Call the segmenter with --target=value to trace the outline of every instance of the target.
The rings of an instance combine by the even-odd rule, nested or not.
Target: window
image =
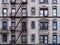
[[[31,15],[35,15],[35,7],[32,7],[31,10]]]
[[[27,26],[26,22],[22,22],[22,30],[26,30]]]
[[[44,3],[47,4],[48,2],[48,0],[39,0],[40,3]]]
[[[22,2],[27,2],[27,0],[22,0]]]
[[[12,2],[15,2],[17,0],[12,0]]]
[[[14,16],[16,12],[16,9],[14,8],[11,9],[11,14]]]
[[[35,22],[33,20],[31,23],[31,29],[35,29]]]
[[[48,22],[40,22],[40,30],[48,30]]]
[[[26,16],[27,14],[27,8],[22,8],[21,12],[23,16]]]
[[[15,35],[11,35],[11,39],[14,40],[15,40]]]
[[[3,8],[3,16],[7,16],[8,14],[7,15],[8,11],[7,8]]]
[[[44,17],[48,16],[48,9],[40,9],[40,16],[44,16]]]
[[[35,42],[35,35],[33,33],[31,36],[31,42]]]
[[[3,20],[2,25],[3,30],[7,30],[7,23],[8,22],[4,21]]]
[[[40,35],[39,38],[40,43],[48,43],[48,35]]]
[[[26,35],[22,35],[21,37],[22,41],[22,43],[27,43],[27,36]]]
[[[52,0],[52,3],[55,4],[57,3],[57,0]]]
[[[31,2],[35,2],[35,0],[31,0]]]
[[[57,30],[57,21],[53,21],[52,25],[53,27],[52,26],[53,30]]]
[[[16,24],[14,23],[16,22],[11,22],[11,28],[14,29],[15,29]]]
[[[52,11],[53,15],[53,16],[57,16],[57,8],[54,8],[52,9],[53,13]]]
[[[53,44],[56,44],[57,42],[57,35],[53,35],[52,42],[53,40]]]
[[[8,35],[4,34],[2,36],[2,42],[7,42],[7,36]]]
[[[2,0],[3,2],[4,3],[8,3],[8,0]]]

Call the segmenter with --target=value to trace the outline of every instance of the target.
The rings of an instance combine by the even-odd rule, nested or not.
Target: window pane
[[[43,10],[40,10],[40,16],[43,16]]]
[[[13,15],[14,16],[16,11],[15,8],[12,8],[11,11],[11,15]]]
[[[41,8],[40,11],[40,16],[48,16],[48,9],[46,8]]]
[[[22,35],[21,39],[22,37],[22,43],[26,43],[27,42],[27,38],[26,35]]]
[[[57,22],[54,21],[53,24],[53,30],[57,30]]]
[[[11,22],[12,27],[15,27],[15,22]]]
[[[52,3],[57,3],[57,0],[52,0]]]
[[[43,36],[40,36],[40,42],[43,42]]]
[[[8,0],[3,0],[3,3],[8,3]]]
[[[26,16],[27,12],[27,9],[26,8],[22,8],[22,15],[25,16]]]
[[[15,0],[12,0],[13,3]]]
[[[46,17],[48,15],[48,11],[46,9],[44,14],[45,14]]]
[[[2,35],[2,40],[3,42],[7,42],[7,35],[5,34]]]
[[[40,29],[43,30],[48,30],[48,22],[40,22]]]
[[[12,40],[15,40],[15,35],[11,35]]]
[[[3,21],[2,26],[3,24],[3,28],[4,30],[7,29],[7,22],[5,21]]]
[[[31,2],[35,2],[35,0],[31,0]]]
[[[31,42],[35,42],[35,35],[33,33],[31,36]]]
[[[33,22],[35,21],[31,22],[31,29],[35,29],[35,22]]]
[[[8,8],[3,8],[3,16],[7,16],[7,11],[8,13],[7,9]]]
[[[12,13],[15,13],[15,8],[12,8]]]
[[[55,8],[53,8],[53,16],[57,16],[57,9]]]
[[[35,7],[32,7],[31,10],[31,14],[34,15],[35,15]]]
[[[53,35],[53,43],[57,43],[57,35]]]
[[[22,0],[22,2],[27,2],[27,0]]]
[[[40,0],[40,2],[44,2],[44,0]]]

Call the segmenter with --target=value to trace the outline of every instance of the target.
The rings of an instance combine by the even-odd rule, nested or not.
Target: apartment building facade
[[[17,40],[16,44],[28,44],[43,45],[59,45],[60,43],[60,0],[0,0],[0,44],[10,44],[16,40]],[[17,18],[18,17],[26,17],[24,18]],[[14,19],[14,15],[16,15],[16,19],[15,17]],[[17,11],[18,9],[19,9],[18,13]],[[16,29],[14,28],[17,27]],[[17,12],[17,14],[15,13]],[[17,25],[18,23],[18,27]],[[19,36],[20,34],[20,38]],[[18,41],[17,39],[18,37]],[[19,8],[20,6],[20,9]]]

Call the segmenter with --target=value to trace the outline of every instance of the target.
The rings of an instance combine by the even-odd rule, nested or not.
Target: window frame
[[[44,43],[45,43],[45,40],[47,40],[47,45],[48,43],[48,35],[43,35],[39,35],[39,39],[40,43]],[[41,41],[41,36],[43,37],[42,40],[42,42]],[[47,39],[44,38],[47,37]]]
[[[8,21],[3,21],[2,24],[2,28],[3,30],[7,30],[8,25],[7,22]],[[5,24],[4,25],[4,23],[5,23]]]
[[[57,30],[57,21],[53,21],[52,24],[52,28],[53,30]],[[54,29],[55,25],[53,28],[53,23],[55,23],[56,27],[56,29]]]
[[[12,15],[14,16],[16,12],[16,10],[16,8],[11,8],[11,14]],[[14,9],[15,11],[15,12],[12,12]]]
[[[21,14],[22,16],[26,16],[27,14],[27,8],[26,7],[22,7],[21,10]],[[26,12],[23,11],[24,9],[25,11]]]
[[[7,36],[7,34],[3,34],[2,36],[2,40],[3,44],[5,42],[7,42],[7,38],[9,38]],[[6,38],[5,40],[4,40],[3,36],[4,37]]]
[[[9,2],[6,0],[4,3],[4,0],[2,0],[3,5],[4,4],[8,4]]]
[[[57,39],[57,35],[52,35],[52,41],[53,44],[57,44]],[[56,43],[53,42],[55,39],[53,39],[53,36],[56,36],[56,42]]]
[[[35,42],[35,34],[32,34],[31,37],[31,42]]]
[[[40,30],[48,30],[48,22],[46,22],[40,22],[40,26],[39,24],[40,28]],[[46,23],[47,23],[47,27],[46,24]],[[41,27],[41,25],[42,25],[42,26]],[[44,27],[46,28],[43,28]]]
[[[42,4],[48,4],[48,0],[43,0],[41,3],[41,0],[39,0],[39,3]]]
[[[8,16],[8,9],[7,8],[3,8],[3,16]],[[5,9],[6,12],[4,12]]]
[[[35,21],[32,21],[31,24],[31,29],[35,29]]]
[[[22,30],[26,30],[27,28],[27,22],[21,22],[22,24]]]
[[[23,43],[27,43],[27,36],[26,35],[22,35],[21,38],[21,42]],[[25,37],[24,42],[23,41],[22,37]]]
[[[31,7],[31,15],[35,15],[35,7]]]
[[[52,4],[57,4],[57,0],[56,1],[55,3],[54,0],[52,0]]]
[[[31,0],[31,2],[35,2],[37,0]]]
[[[11,39],[13,40],[17,39],[16,38],[16,36],[15,35],[11,35]],[[13,38],[14,38],[15,39],[13,39]]]
[[[44,17],[48,17],[48,8],[40,8],[39,14],[40,16]],[[46,14],[45,11],[47,11],[47,15],[44,14]],[[42,11],[42,12],[41,13],[41,11]],[[43,14],[42,13],[43,11]],[[42,15],[41,15],[41,14],[42,14]]]
[[[57,7],[53,7],[52,9],[52,15],[53,17],[57,17],[57,12]],[[53,11],[54,9],[56,12],[54,12]],[[56,15],[53,14],[55,13]]]
[[[15,21],[11,21],[11,29],[13,29],[14,30],[16,26],[16,25]],[[15,25],[14,26],[14,24],[15,24]]]

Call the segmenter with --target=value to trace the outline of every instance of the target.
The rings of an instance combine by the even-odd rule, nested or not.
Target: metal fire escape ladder
[[[17,11],[13,17],[11,17],[11,21],[12,19],[13,18],[17,18],[16,16],[18,12],[22,5],[22,3],[21,3]],[[23,18],[18,18],[19,19],[20,19],[16,26],[15,25],[15,29],[13,30],[17,30],[16,29],[21,21],[22,21]],[[21,34],[21,31],[20,34],[14,44],[16,43],[19,38]]]
[[[17,30],[17,28],[19,24],[24,18],[26,18],[26,17],[24,17],[21,15],[21,17],[18,18],[18,16],[16,16],[18,12],[22,5],[25,4],[26,4],[21,2],[21,3],[19,3],[20,6],[19,7],[16,12],[15,15],[11,17],[11,21],[13,17],[14,19],[19,19],[19,21],[18,22],[17,25],[15,26],[14,30]],[[22,32],[22,30],[19,31],[20,32],[19,36],[17,38],[14,43],[12,43],[12,45],[15,45],[17,41],[19,38]],[[18,3],[14,2],[14,5],[17,5]],[[13,4],[13,3],[12,3]],[[27,4],[27,3],[26,3]]]

